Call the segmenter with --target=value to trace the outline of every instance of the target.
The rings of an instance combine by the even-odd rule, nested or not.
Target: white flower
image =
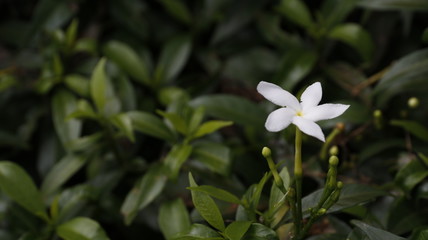
[[[257,87],[257,91],[270,101],[275,104],[282,107],[270,113],[266,121],[265,126],[268,131],[275,132],[280,131],[288,127],[291,122],[298,127],[301,131],[322,141],[325,142],[325,137],[319,125],[315,123],[316,121],[331,119],[339,116],[348,109],[349,105],[339,104],[326,104],[318,105],[322,96],[322,91],[321,84],[317,82],[309,86],[302,94],[299,102],[296,97],[287,91],[276,85],[268,82],[261,81]]]

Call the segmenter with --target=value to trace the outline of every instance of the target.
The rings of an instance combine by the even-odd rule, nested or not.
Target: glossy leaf
[[[174,179],[177,177],[182,165],[189,157],[192,151],[192,146],[190,145],[185,144],[181,144],[179,145],[175,145],[170,151],[164,160],[164,164],[168,172],[167,173],[170,178]]]
[[[205,225],[199,224],[192,224],[190,228],[187,233],[180,234],[176,237],[172,238],[174,240],[185,240],[204,239],[223,239],[220,234],[216,231]]]
[[[233,122],[229,121],[212,120],[210,121],[204,122],[197,130],[194,134],[193,136],[194,138],[198,138],[216,131],[224,127],[229,126],[233,124]]]
[[[373,93],[376,99],[377,105],[381,107],[386,105],[391,98],[400,93],[405,92],[407,93],[412,92],[426,92],[428,89],[428,85],[426,80],[426,76],[428,73],[428,49],[423,49],[421,50],[415,51],[408,55],[396,61],[384,75],[375,88]]]
[[[189,215],[185,205],[181,199],[178,199],[164,203],[160,208],[159,213],[159,218],[158,220],[160,228],[166,240],[168,240],[172,238],[179,233],[185,232],[189,230],[191,225]]]
[[[250,227],[252,223],[249,221],[235,221],[233,222],[227,226],[224,233],[226,237],[230,240],[241,240],[242,238]]]
[[[395,178],[395,182],[401,187],[408,193],[419,183],[428,177],[428,170],[421,162],[417,160],[413,160],[400,169]]]
[[[110,41],[104,46],[103,51],[107,58],[111,60],[127,73],[140,82],[148,86],[152,86],[153,83],[150,77],[149,69],[147,65],[143,59],[141,59],[139,55],[130,47],[126,44],[118,41]]]
[[[82,121],[75,119],[67,119],[69,114],[76,110],[77,106],[77,100],[70,92],[60,90],[53,96],[52,103],[52,115],[55,128],[57,134],[60,139],[63,146],[68,149],[70,142],[77,139],[80,135],[82,127]]]
[[[109,238],[101,227],[98,222],[86,217],[77,217],[69,221],[58,226],[56,230],[58,235],[65,240],[108,240]]]
[[[46,213],[44,204],[41,197],[40,193],[35,184],[31,178],[26,172],[25,170],[18,165],[12,162],[6,161],[0,161],[0,187],[3,192],[10,198],[16,202],[24,208],[33,214],[45,220],[49,218]]]
[[[192,158],[208,167],[211,171],[216,172],[223,175],[227,175],[230,171],[231,165],[231,149],[228,147],[222,144],[211,142],[198,142],[193,144],[194,147],[192,153]]]
[[[279,239],[275,231],[259,223],[252,223],[250,227],[242,239],[261,240],[277,240]]]
[[[128,114],[124,113],[122,113],[117,115],[116,115],[111,118],[112,123],[119,129],[119,131],[123,133],[130,141],[135,142],[135,139],[133,130],[133,126],[131,118]]]
[[[230,121],[247,126],[259,127],[259,128],[263,127],[266,116],[267,118],[267,113],[255,104],[244,98],[239,97],[230,95],[217,94],[219,95],[206,95],[192,100],[190,104],[195,107],[200,106],[204,106],[207,114],[214,117]]]
[[[144,208],[149,204],[161,193],[164,188],[168,178],[164,173],[163,166],[159,165],[155,165],[150,168],[148,172],[144,175],[140,181],[138,181],[128,194],[126,198],[121,207],[121,212],[125,219],[125,224],[129,225],[137,215],[138,211]]]
[[[404,240],[405,238],[400,237],[384,230],[377,228],[376,228],[361,221],[355,220],[353,220],[350,222],[359,228],[365,233],[369,240]]]
[[[77,172],[83,167],[88,158],[80,155],[75,155],[71,154],[64,157],[57,163],[52,167],[44,179],[41,188],[42,193],[47,196],[53,193],[63,184],[68,180]]]
[[[171,142],[175,140],[176,138],[172,131],[169,129],[163,121],[154,115],[145,112],[139,111],[133,111],[126,114],[131,118],[134,129],[138,131],[149,135],[158,138]]]
[[[174,38],[167,42],[163,49],[158,63],[156,67],[155,74],[157,83],[164,83],[168,82],[174,78],[177,77],[186,64],[191,52],[191,38],[187,35],[182,35]]]
[[[335,27],[329,32],[328,36],[333,39],[341,41],[349,45],[358,51],[364,61],[370,61],[373,55],[374,47],[375,47],[372,39],[369,33],[363,28],[360,25],[352,23],[345,23],[347,24],[342,24]]]
[[[192,200],[197,210],[202,217],[212,226],[221,231],[225,231],[225,227],[222,215],[218,207],[212,198],[207,194],[203,192],[191,190]],[[199,186],[195,182],[191,173],[189,173],[189,179],[190,187],[195,187]]]
[[[207,185],[201,185],[203,186],[191,187],[187,188],[193,191],[197,191],[205,193],[215,198],[228,202],[237,204],[241,204],[241,203],[240,199],[233,194],[227,191],[213,186]]]
[[[309,29],[313,26],[312,18],[308,8],[302,0],[282,0],[278,7],[277,6],[277,11],[278,11],[289,20],[303,27],[308,30]]]
[[[426,142],[428,142],[428,128],[417,122],[409,120],[392,120],[390,125],[402,127],[403,128],[410,133],[420,139]]]
[[[108,84],[107,76],[105,70],[106,58],[102,58],[97,64],[92,74],[90,84],[90,91],[92,99],[94,102],[98,110],[102,112],[103,111],[107,101],[107,92],[109,87]]]

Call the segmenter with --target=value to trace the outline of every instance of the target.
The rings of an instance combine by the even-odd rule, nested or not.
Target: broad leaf
[[[124,134],[130,141],[135,142],[135,139],[133,130],[133,126],[132,121],[130,117],[127,113],[121,113],[117,115],[114,115],[111,119],[112,123],[118,128],[120,132]]]
[[[350,222],[359,228],[365,233],[369,240],[404,240],[405,238],[400,237],[384,230],[379,229],[357,220],[353,220]]]
[[[212,239],[223,239],[219,233],[205,225],[199,224],[192,224],[187,232],[180,234],[176,237],[172,238],[174,240],[192,240],[205,239],[203,240]]]
[[[218,207],[212,198],[207,194],[203,192],[191,190],[192,200],[197,210],[202,217],[212,226],[221,231],[225,231],[225,227],[222,215]],[[189,179],[190,187],[196,187],[198,186],[194,180],[192,175],[189,171]]]
[[[312,18],[308,8],[302,0],[282,0],[277,9],[281,14],[291,21],[295,23],[308,30],[312,28],[313,24]]]
[[[428,175],[428,171],[426,168],[420,161],[416,160],[413,160],[400,169],[395,178],[395,182],[407,193],[408,193],[419,183],[425,179]]]
[[[229,121],[212,120],[204,123],[199,127],[195,133],[194,132],[193,138],[198,138],[216,131],[224,127],[229,126],[233,124],[233,122]]]
[[[190,218],[186,207],[181,199],[175,199],[177,200],[170,201],[165,203],[160,207],[158,220],[160,228],[165,238],[168,240],[179,233],[186,232],[190,229]]]
[[[192,151],[192,145],[182,144],[180,145],[174,145],[174,146],[167,155],[164,160],[164,164],[168,172],[167,173],[170,178],[174,179],[177,177],[181,167],[183,164],[189,157]]]
[[[428,142],[428,128],[417,122],[409,120],[392,120],[391,123],[391,125],[395,126],[399,126],[403,128],[409,132],[413,135],[422,140],[426,142]]]
[[[229,240],[241,240],[242,238],[250,227],[251,226],[251,222],[249,221],[235,221],[228,225],[224,233],[226,237],[228,237]]]
[[[15,201],[24,208],[33,214],[45,220],[49,218],[46,213],[44,204],[39,191],[30,176],[26,172],[25,170],[18,165],[12,162],[6,161],[0,161],[0,187],[3,192],[10,198]]]
[[[259,223],[252,223],[250,227],[242,239],[249,240],[277,240],[279,239],[275,231]]]
[[[87,78],[77,74],[73,74],[65,76],[64,81],[64,82],[68,88],[72,90],[78,94],[83,97],[89,97],[90,95],[89,79],[87,79]]]
[[[154,115],[145,112],[137,111],[127,112],[132,121],[133,127],[136,130],[154,137],[162,139],[168,141],[173,142],[176,138],[172,131],[167,127],[163,121]]]
[[[58,226],[56,230],[58,235],[65,240],[109,240],[108,236],[106,235],[104,231],[98,223],[98,222],[86,217],[77,217],[69,221]]]
[[[237,204],[241,204],[241,203],[240,199],[233,194],[225,190],[208,185],[201,185],[203,186],[191,187],[187,188],[193,191],[198,191],[203,192],[215,198],[228,202]]]
[[[211,142],[196,142],[193,144],[192,159],[202,163],[212,171],[224,175],[229,175],[230,171],[232,159],[231,158],[231,149],[228,147],[222,144]]]
[[[404,10],[417,11],[427,11],[428,9],[428,3],[424,0],[361,0],[358,4],[363,7],[366,8],[377,10],[395,10],[400,11]]]
[[[189,10],[184,2],[180,1],[162,0],[160,2],[171,15],[180,21],[187,24],[191,23],[192,17]]]
[[[108,89],[107,76],[105,72],[105,66],[106,60],[107,59],[103,58],[97,64],[92,74],[91,80],[90,83],[90,91],[92,99],[97,107],[99,111],[103,111],[105,104],[106,106],[107,98],[107,93]]]

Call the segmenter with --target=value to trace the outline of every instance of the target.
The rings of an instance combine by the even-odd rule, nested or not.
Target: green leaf
[[[112,122],[119,130],[121,132],[132,142],[135,142],[135,139],[133,130],[133,126],[131,118],[127,113],[119,113],[121,114],[114,115],[111,119]]]
[[[365,233],[369,240],[404,240],[405,238],[400,237],[384,230],[379,229],[357,220],[353,220],[350,222],[359,228]]]
[[[289,20],[299,25],[307,30],[311,29],[313,25],[313,23],[311,15],[308,8],[302,0],[282,0],[280,4],[276,8],[279,13],[280,13]]]
[[[102,58],[97,64],[92,74],[90,84],[90,90],[92,99],[95,103],[95,104],[99,111],[103,111],[107,101],[107,93],[108,89],[107,76],[105,71],[105,67],[106,59]]]
[[[204,106],[207,114],[213,117],[231,121],[240,124],[247,126],[252,126],[257,128],[261,128],[264,126],[265,118],[267,117],[267,113],[260,107],[247,99],[241,97],[230,95],[219,94],[215,95],[206,95],[193,99],[190,103],[190,105],[195,107],[200,106]]]
[[[140,181],[138,181],[128,194],[126,198],[121,207],[121,212],[125,219],[125,223],[128,225],[132,223],[138,212],[149,204],[161,193],[164,188],[168,178],[164,173],[163,166],[159,165],[151,166],[147,173],[144,175]]]
[[[162,0],[160,1],[167,11],[174,17],[178,20],[186,24],[190,24],[192,20],[192,18],[189,10],[186,5],[182,1],[168,0]]]
[[[67,119],[67,116],[74,111],[77,107],[77,100],[72,94],[67,91],[60,90],[53,96],[52,103],[52,115],[55,129],[61,142],[65,149],[69,149],[69,143],[74,140],[80,137],[82,126],[82,121],[75,119]]]
[[[232,159],[231,158],[231,152],[230,148],[222,144],[210,142],[198,142],[193,144],[192,158],[196,161],[203,163],[206,166],[212,171],[224,175],[228,175],[230,171],[231,163]]]
[[[428,89],[428,85],[426,79],[428,72],[428,49],[424,49],[415,51],[404,57],[396,61],[391,67],[383,76],[382,78],[376,86],[373,93],[376,100],[377,105],[381,107],[385,106],[390,98],[400,93],[420,92],[425,93]]]
[[[30,176],[26,172],[25,170],[18,165],[12,162],[6,161],[0,161],[0,187],[3,192],[10,198],[16,202],[24,208],[33,214],[45,220],[49,219],[45,210],[45,207],[41,197],[40,193],[37,188]]]
[[[99,224],[95,221],[89,218],[85,217],[77,217],[65,223],[64,223],[57,227],[56,231],[59,236],[65,240],[107,240],[109,239]]]
[[[212,120],[204,123],[199,127],[195,133],[194,132],[193,138],[198,138],[216,131],[224,127],[229,126],[233,124],[233,122],[229,121]]]
[[[120,99],[122,107],[122,111],[131,111],[136,109],[137,103],[137,98],[135,89],[132,84],[130,80],[125,76],[121,76],[117,78],[116,90],[117,94]]]
[[[158,220],[160,228],[166,240],[168,240],[179,233],[185,232],[189,230],[191,225],[190,218],[186,207],[181,199],[175,199],[177,200],[170,201],[165,203],[160,207]]]
[[[188,187],[188,189],[195,191],[203,192],[215,198],[228,202],[237,204],[241,204],[241,203],[240,199],[233,194],[227,191],[213,186],[207,185],[201,185],[203,186],[192,187]]]
[[[331,30],[328,34],[329,38],[335,39],[343,42],[349,45],[358,51],[363,60],[367,62],[371,60],[373,55],[374,49],[374,43],[369,33],[363,28],[360,25],[352,23],[346,23],[344,24],[338,25]]]
[[[417,122],[409,120],[391,120],[391,125],[396,126],[398,126],[404,128],[405,130],[409,132],[416,137],[426,142],[428,142],[428,128]]]
[[[186,136],[188,132],[188,128],[185,119],[183,119],[183,117],[176,113],[170,112],[166,112],[159,110],[158,109],[157,113],[167,119],[173,126],[177,131]]]
[[[228,225],[224,233],[226,237],[230,240],[241,240],[242,238],[250,227],[251,226],[251,222],[249,221],[235,221]]]
[[[408,239],[413,240],[428,240],[428,230],[425,226],[425,228],[414,229],[412,234],[410,238]]]
[[[117,41],[110,41],[103,47],[103,51],[107,58],[111,60],[127,73],[137,80],[141,83],[152,87],[153,83],[150,76],[150,72],[146,62],[142,59],[140,57],[133,49],[124,43]]]
[[[296,48],[291,49],[282,57],[278,71],[274,78],[277,83],[285,89],[293,89],[313,68],[318,58],[317,54],[313,51],[298,47],[294,47]]]
[[[69,26],[68,27],[66,31],[65,37],[65,41],[66,51],[70,51],[73,48],[76,41],[76,37],[79,23],[77,19],[73,19],[73,20]]]
[[[428,3],[424,0],[362,0],[357,4],[362,7],[377,10],[394,10],[401,11],[405,10],[414,11],[427,11],[428,9]]]
[[[389,149],[393,148],[397,149],[398,148],[404,149],[405,147],[405,142],[403,139],[399,138],[396,138],[392,139],[384,139],[381,141],[371,142],[366,146],[363,148],[358,157],[359,157],[359,163],[362,163],[370,159],[376,155],[381,153]]]
[[[71,113],[67,116],[67,119],[78,118],[84,118],[93,119],[97,119],[98,115],[95,113],[93,108],[88,101],[87,101],[83,99],[79,99],[77,103],[77,107],[75,111]]]
[[[187,62],[191,52],[191,39],[189,35],[185,35],[175,37],[166,43],[162,50],[162,52],[158,63],[156,67],[155,74],[157,83],[161,83],[163,84],[168,82],[177,76],[181,71]]]
[[[203,107],[201,106],[199,107],[197,107],[193,112],[188,122],[188,129],[189,133],[193,134],[200,126],[201,123],[204,117],[205,111]]]
[[[428,171],[424,165],[419,161],[417,160],[413,160],[400,169],[395,178],[395,182],[401,187],[402,187],[405,192],[408,193],[419,183],[425,179],[428,175]]]
[[[173,179],[177,177],[182,165],[189,157],[192,151],[192,146],[190,145],[185,144],[181,144],[179,145],[174,145],[174,146],[167,155],[164,160],[164,164],[167,169],[168,173],[168,176]]]
[[[276,209],[280,206],[285,203],[285,196],[275,183],[276,182],[273,182],[271,188],[269,202],[269,208],[272,209]],[[282,179],[284,188],[287,190],[289,189],[290,181],[290,176],[287,167],[283,167],[279,173],[279,175]]]
[[[181,234],[178,236],[171,239],[176,240],[185,240],[204,239],[204,240],[211,239],[223,239],[219,233],[205,225],[199,224],[192,224],[189,231],[186,233]]]
[[[128,114],[132,121],[133,127],[136,130],[154,137],[162,139],[171,142],[175,141],[176,137],[174,134],[161,119],[152,114],[140,111],[134,111],[126,113]]]
[[[277,240],[279,239],[275,231],[259,223],[252,223],[250,227],[243,237],[242,239],[249,240]]]
[[[377,197],[387,195],[387,193],[367,185],[357,184],[346,184],[343,188],[338,202],[329,209],[328,212],[335,212],[345,208],[351,207],[360,204],[367,202],[376,198]],[[312,207],[316,206],[322,194],[323,190],[324,189],[320,189],[307,196],[303,198],[302,205],[303,211],[305,211]]]
[[[360,0],[349,0],[345,1],[339,0],[328,0],[323,2],[321,10],[323,20],[322,21],[322,25],[325,29],[329,30],[336,25],[344,21],[349,14],[355,9],[356,5]]]
[[[90,90],[89,81],[87,78],[77,74],[73,74],[65,76],[64,81],[64,82],[68,88],[72,90],[78,94],[83,97],[89,97],[90,95]]]
[[[223,218],[218,207],[212,198],[207,194],[203,192],[191,190],[192,200],[197,210],[204,219],[212,226],[221,231],[224,231],[225,229]],[[196,187],[198,186],[194,180],[192,175],[189,171],[189,179],[190,187]]]
[[[75,155],[71,154],[64,157],[57,163],[53,166],[44,179],[41,188],[42,193],[47,196],[53,193],[63,184],[69,179],[78,171],[83,167],[86,162],[88,158],[80,155]]]

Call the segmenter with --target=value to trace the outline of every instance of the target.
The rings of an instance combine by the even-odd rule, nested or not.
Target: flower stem
[[[297,232],[294,234],[299,235],[301,229],[302,219],[302,161],[301,154],[302,136],[302,132],[296,126],[295,147],[295,158],[294,175],[295,179],[296,197],[296,215],[297,219],[295,219],[295,223]]]

